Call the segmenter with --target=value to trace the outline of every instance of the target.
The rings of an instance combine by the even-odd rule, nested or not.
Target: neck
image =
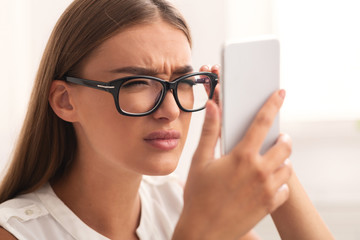
[[[135,232],[140,220],[140,198],[138,192],[142,176],[135,173],[107,167],[103,164],[99,165],[99,161],[92,161],[88,158],[77,158],[68,174],[61,179],[53,183],[53,187],[55,192],[58,196],[81,220],[96,231],[105,236],[112,239],[131,239],[136,238]]]

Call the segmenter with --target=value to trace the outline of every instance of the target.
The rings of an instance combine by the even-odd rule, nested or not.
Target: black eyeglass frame
[[[108,92],[112,94],[114,99],[116,108],[119,113],[123,115],[137,117],[149,115],[157,110],[163,101],[165,97],[168,90],[172,90],[175,100],[178,106],[182,111],[187,112],[194,112],[202,110],[206,107],[204,106],[198,109],[189,110],[182,107],[178,98],[177,93],[177,89],[178,83],[187,78],[197,75],[204,75],[209,77],[211,82],[211,86],[209,95],[209,99],[213,98],[215,88],[218,82],[218,77],[216,74],[209,72],[194,72],[196,73],[187,74],[180,77],[172,81],[167,81],[156,77],[139,75],[137,76],[130,76],[117,79],[113,80],[109,82],[104,82],[85,79],[67,76],[64,76],[64,80],[67,82],[77,84],[88,87]],[[119,103],[119,92],[121,87],[126,81],[140,78],[154,80],[161,83],[163,87],[160,98],[154,106],[153,108],[146,112],[142,113],[129,113],[121,110]]]

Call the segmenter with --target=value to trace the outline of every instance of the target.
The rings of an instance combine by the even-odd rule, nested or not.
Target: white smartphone
[[[279,89],[280,73],[280,46],[277,38],[270,36],[265,37],[260,37],[256,39],[248,39],[235,42],[226,43],[223,48],[222,57],[222,69],[221,86],[222,118],[221,147],[222,154],[227,154],[240,142],[253,120],[257,113],[273,92]],[[262,154],[266,152],[275,142],[279,134],[279,116],[277,115],[272,127],[268,133],[260,152]]]

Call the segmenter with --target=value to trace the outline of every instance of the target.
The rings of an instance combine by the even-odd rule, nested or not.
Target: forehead
[[[151,68],[156,69],[161,73],[166,73],[170,72],[177,67],[191,64],[191,52],[190,45],[186,36],[182,31],[169,24],[162,21],[157,21],[153,23],[138,25],[128,28],[112,37],[107,40],[98,47],[90,57],[87,65],[92,65],[90,68],[100,70],[108,70],[123,67],[134,66]]]

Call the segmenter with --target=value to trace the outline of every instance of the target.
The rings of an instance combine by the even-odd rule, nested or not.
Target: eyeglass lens
[[[119,91],[119,105],[122,111],[129,113],[133,113],[138,114],[147,112],[153,109],[160,101],[164,93],[164,88],[161,82],[155,80],[143,78],[138,78],[129,80],[122,84]],[[195,75],[190,77],[182,79],[177,82],[177,90],[175,91],[179,102],[182,107],[187,110],[196,110],[204,107],[209,97],[211,86],[211,80],[209,76],[203,75]]]

